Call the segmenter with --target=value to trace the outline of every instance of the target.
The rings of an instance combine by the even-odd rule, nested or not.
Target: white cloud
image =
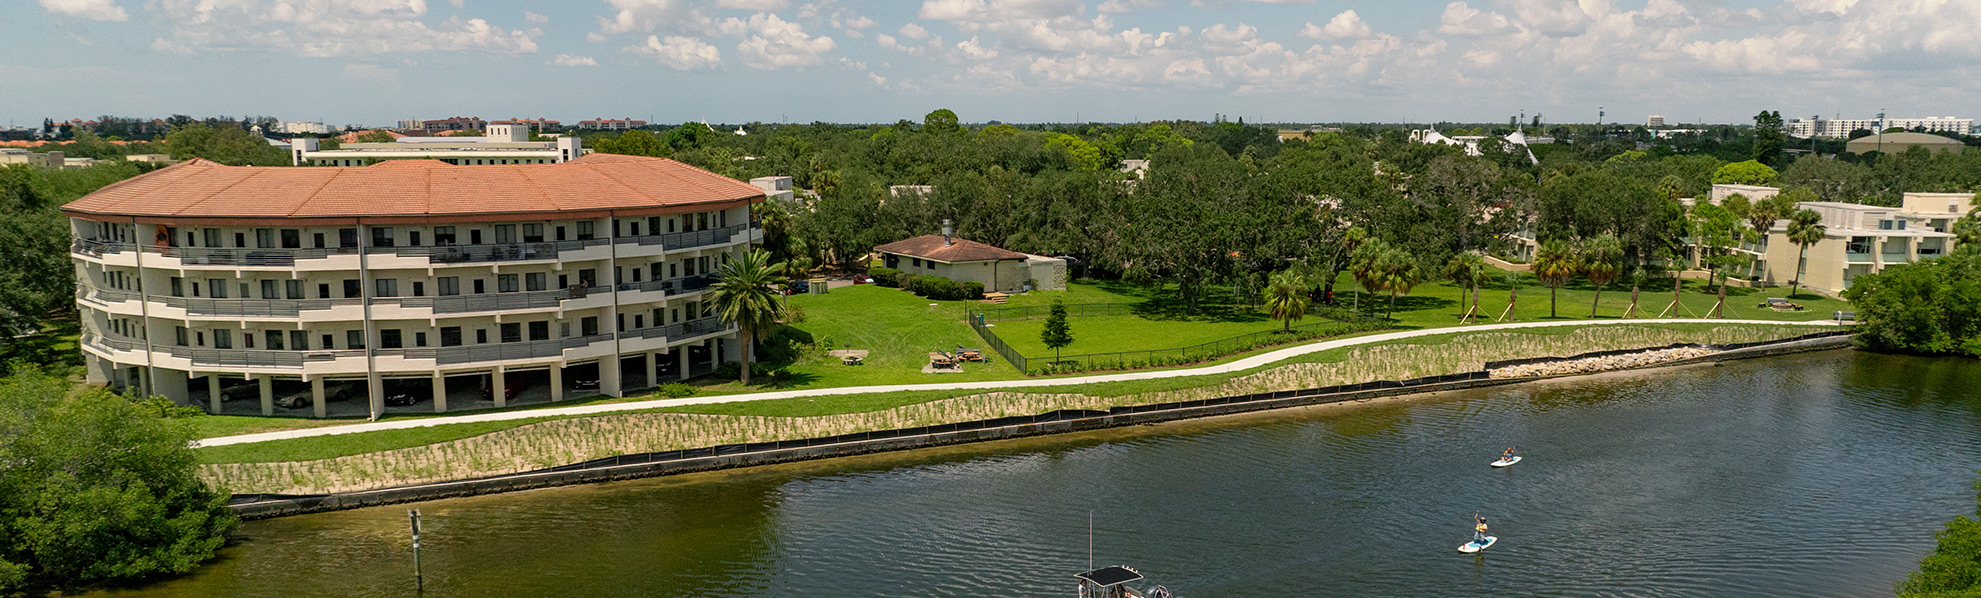
[[[917,40],[926,39],[929,35],[927,29],[915,23],[910,23],[902,26],[899,30],[901,36]]]
[[[533,53],[539,48],[533,39],[540,33],[499,28],[480,18],[451,17],[432,26],[423,20],[427,8],[422,0],[373,0],[365,2],[342,2],[334,0],[235,0],[227,3],[214,0],[155,0],[153,4],[157,19],[166,24],[166,31],[151,44],[155,50],[186,53],[205,51],[279,51],[314,57],[443,51],[466,51],[500,53]]]
[[[540,24],[545,24],[549,22],[549,16],[526,11],[524,13],[524,18],[526,22]]]
[[[898,51],[914,55],[923,53],[923,49],[919,46],[908,45],[900,43],[898,39],[891,35],[885,34],[877,34],[875,37],[877,43],[881,48],[892,51]]]
[[[464,7],[464,0],[448,0],[450,5],[454,8],[459,9]]]
[[[1161,5],[1154,0],[1106,0],[1097,6],[1097,12],[1103,15],[1124,14],[1137,9],[1157,7]]]
[[[970,39],[956,44],[958,51],[965,57],[974,60],[985,60],[994,58],[998,55],[997,51],[987,48],[980,44],[978,37],[972,36]]]
[[[1303,37],[1337,40],[1342,39],[1358,39],[1370,36],[1372,32],[1371,28],[1366,22],[1362,21],[1357,13],[1351,9],[1338,14],[1334,17],[1324,26],[1317,26],[1310,22],[1305,25],[1299,35]]]
[[[721,58],[720,51],[714,46],[692,37],[670,36],[664,40],[656,35],[650,35],[643,46],[628,46],[625,51],[649,56],[661,64],[675,70],[689,70],[712,69],[720,63]]]
[[[594,67],[598,66],[597,60],[590,57],[578,56],[574,56],[567,54],[560,54],[549,62],[557,66],[572,67],[587,66]]]
[[[1465,1],[1456,1],[1448,4],[1442,14],[1437,32],[1446,35],[1475,36],[1491,35],[1510,31],[1514,28],[1511,21],[1506,17],[1497,13],[1472,8]]]
[[[888,78],[869,71],[867,74],[868,79],[875,85],[880,86],[885,86]]]
[[[878,23],[872,19],[864,16],[857,16],[857,15],[841,21],[843,23],[842,27],[846,29],[863,29],[877,27]]]
[[[981,22],[1013,19],[1069,17],[1079,15],[1083,8],[1080,0],[924,0],[918,14],[919,18],[933,20]]]
[[[801,68],[820,64],[823,60],[823,54],[836,48],[836,43],[832,38],[824,36],[811,36],[805,33],[799,24],[785,21],[773,14],[759,13],[751,17],[748,23],[750,35],[736,46],[745,64],[753,68],[768,70],[787,68]]]
[[[661,31],[679,33],[706,33],[711,20],[697,8],[685,0],[606,0],[606,4],[613,12],[611,18],[599,17],[601,34],[614,34]]]
[[[765,12],[782,10],[788,7],[789,3],[785,0],[717,0],[715,4],[717,8],[754,11],[755,12]]]
[[[128,13],[112,0],[40,0],[39,4],[49,12],[71,17],[101,21],[128,21]]]

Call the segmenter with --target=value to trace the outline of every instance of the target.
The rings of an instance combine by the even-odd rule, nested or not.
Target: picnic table
[[[961,361],[976,362],[984,362],[985,359],[981,350],[972,348],[965,348],[959,346],[957,350],[957,356]]]
[[[954,368],[958,367],[958,360],[953,356],[943,351],[937,350],[929,353],[930,364],[934,367],[939,369],[946,368]]]

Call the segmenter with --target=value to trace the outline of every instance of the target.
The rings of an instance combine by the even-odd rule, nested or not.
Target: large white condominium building
[[[355,142],[342,144],[338,149],[321,149],[321,140],[312,138],[295,138],[290,148],[293,164],[300,166],[365,166],[388,160],[411,159],[437,160],[456,165],[544,164],[565,162],[585,154],[578,136],[560,137],[547,141],[530,141],[530,124],[490,124],[485,136],[400,137],[392,142],[380,143]]]
[[[1922,129],[1930,133],[1942,133],[1962,135],[1971,134],[1974,128],[1974,118],[1938,117],[1867,119],[1830,119],[1818,117],[1806,120],[1792,119],[1784,124],[1786,135],[1803,138],[1848,138],[1852,132],[1861,129],[1876,133],[1892,128],[1899,128],[1909,131]]]
[[[667,159],[597,154],[557,164],[462,166],[431,160],[399,160],[361,167],[231,167],[196,159],[114,184],[67,205],[88,373],[92,381],[230,413],[356,415],[501,406],[651,386],[697,375],[740,357],[736,331],[713,315],[703,295],[713,272],[761,238],[750,211],[765,195],[756,187]]]

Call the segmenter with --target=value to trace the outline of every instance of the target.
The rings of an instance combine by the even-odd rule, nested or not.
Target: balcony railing
[[[217,349],[176,346],[161,346],[153,349],[179,358],[187,359],[197,365],[215,366],[268,367],[301,368],[305,363],[333,361],[340,358],[364,356],[364,350],[328,350],[306,351],[239,349]],[[127,351],[138,351],[144,349],[142,341],[104,337],[96,334],[83,334],[80,341],[85,345]]]
[[[81,344],[114,350],[129,351],[137,351],[145,349],[143,341],[134,339],[113,338],[93,333],[85,333],[80,337]]]
[[[621,334],[626,338],[666,338],[670,339],[689,338],[724,331],[729,326],[718,317],[708,317],[678,324],[652,327],[628,332]]]
[[[561,251],[569,251],[602,245],[608,241],[602,239],[529,243],[507,243],[472,245],[446,245],[403,247],[372,247],[367,249],[367,253],[382,254],[395,254],[402,257],[425,257],[434,263],[468,263],[543,260],[557,260]]]
[[[272,299],[224,299],[171,297],[154,297],[167,306],[183,309],[190,315],[232,317],[298,317],[302,311],[325,310],[340,306],[361,305],[362,300],[357,298],[309,299],[290,300]]]
[[[1872,261],[1872,254],[1865,252],[1846,252],[1846,262],[1863,262],[1867,263]]]
[[[667,249],[685,249],[727,243],[735,234],[751,228],[760,228],[760,224],[755,222],[690,232],[668,233],[621,238],[622,241],[635,243],[644,246],[659,245]]]
[[[135,249],[134,243],[93,239],[77,238],[72,240],[72,253],[80,255],[99,256],[106,254],[113,254]]]
[[[609,333],[560,339],[433,348],[393,349],[382,349],[377,351],[377,355],[398,355],[410,359],[432,359],[441,365],[447,365],[478,362],[555,357],[560,356],[565,349],[582,347],[614,338]]]
[[[388,304],[395,303],[404,307],[429,307],[436,313],[464,313],[549,308],[559,307],[564,300],[581,298],[587,293],[608,293],[609,287],[588,287],[581,292],[569,289],[558,290],[430,297],[403,297],[375,298],[376,304]]]
[[[661,291],[670,296],[699,291],[712,285],[716,280],[715,276],[705,274],[673,279],[653,280],[635,283],[625,283],[618,285],[618,290],[623,292],[638,291]]]
[[[295,265],[298,260],[313,259],[322,259],[332,255],[348,254],[355,255],[359,251],[355,248],[231,248],[146,246],[144,252],[180,259],[182,264],[200,265],[282,267]]]
[[[1908,255],[1904,253],[1883,253],[1881,256],[1881,261],[1887,263],[1904,263],[1909,261],[1910,259]]]
[[[104,289],[78,284],[76,296],[80,300],[105,305],[116,302],[134,301],[139,299],[140,295],[136,292],[111,289]]]

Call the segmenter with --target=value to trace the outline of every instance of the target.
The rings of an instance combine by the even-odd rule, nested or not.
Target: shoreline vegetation
[[[1316,352],[1239,373],[997,391],[916,391],[695,405],[605,415],[445,425],[197,449],[202,479],[236,494],[318,494],[392,487],[523,472],[619,455],[740,443],[786,440],[1043,413],[1063,409],[1104,409],[1244,394],[1443,375],[1478,370],[1488,361],[1574,355],[1625,347],[1658,348],[1680,343],[1719,344],[1779,340],[1809,333],[1807,325],[1721,324],[1705,323],[1583,326],[1443,334]]]

